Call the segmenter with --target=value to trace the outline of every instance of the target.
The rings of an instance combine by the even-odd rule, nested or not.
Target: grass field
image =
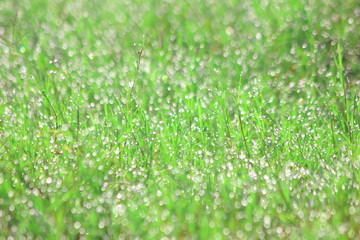
[[[101,0],[53,0],[0,0],[0,239],[293,239],[360,239],[360,8],[359,0],[223,0],[164,0]]]

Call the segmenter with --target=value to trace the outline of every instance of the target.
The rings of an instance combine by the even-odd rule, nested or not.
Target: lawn
[[[360,5],[358,0],[191,0],[52,0],[0,0],[0,239],[301,239],[360,239]]]

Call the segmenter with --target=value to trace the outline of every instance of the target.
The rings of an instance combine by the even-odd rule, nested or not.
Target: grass
[[[360,173],[359,58],[360,6],[356,0],[313,1],[309,0],[269,1],[254,0],[217,2],[208,0],[184,1],[84,1],[1,0],[0,13],[0,239],[299,239],[360,239]]]

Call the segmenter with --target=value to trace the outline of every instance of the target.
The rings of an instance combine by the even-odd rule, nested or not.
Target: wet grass
[[[340,1],[264,1],[256,0],[234,1],[127,1],[2,0],[0,7],[0,239],[7,239],[218,239],[360,239],[360,173],[359,58],[360,6],[356,0]]]

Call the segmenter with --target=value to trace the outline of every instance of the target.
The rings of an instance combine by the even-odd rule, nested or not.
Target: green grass
[[[360,108],[359,59],[360,6],[357,0],[314,1],[310,0],[179,1],[53,0],[0,0],[0,239],[283,239],[360,239]]]

